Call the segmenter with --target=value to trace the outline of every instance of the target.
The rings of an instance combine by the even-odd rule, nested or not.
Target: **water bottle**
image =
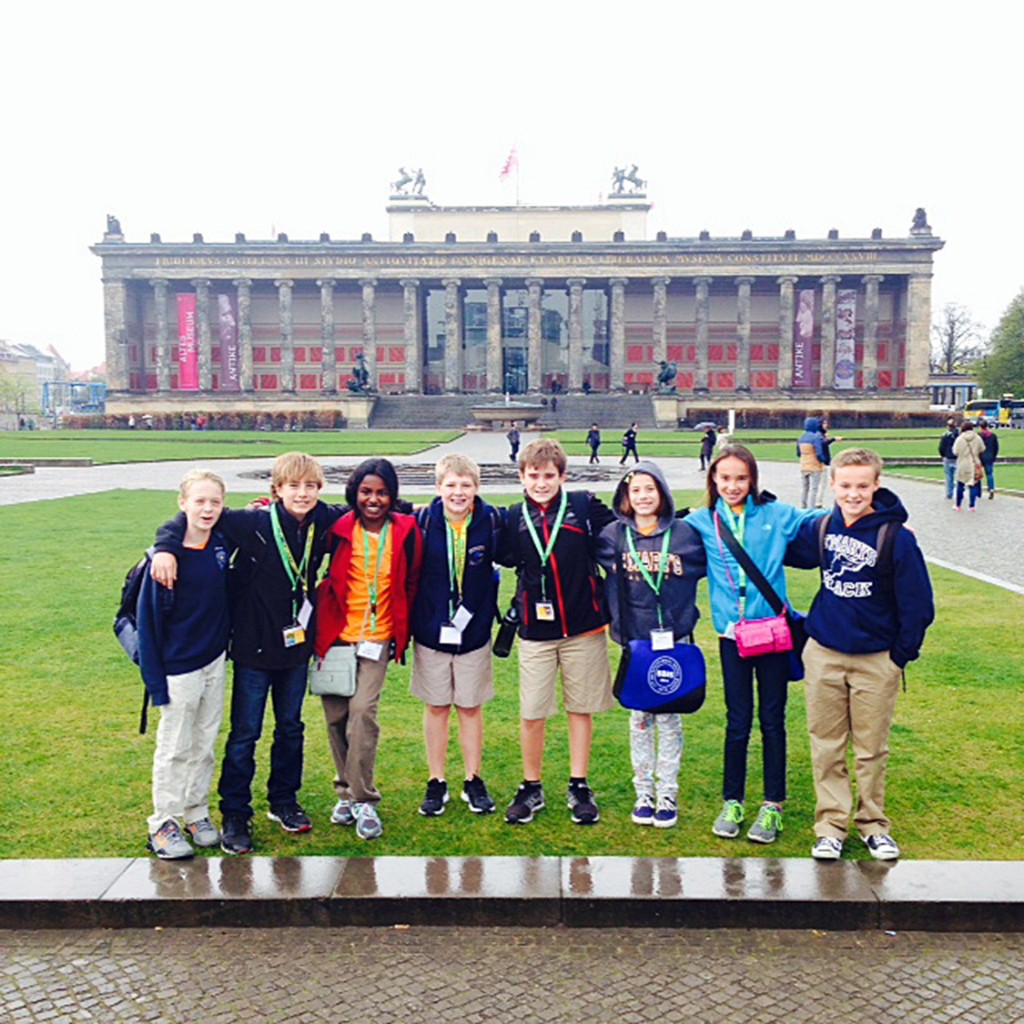
[[[497,657],[506,658],[510,655],[519,623],[519,616],[515,603],[512,603],[501,621],[492,646],[492,652]]]

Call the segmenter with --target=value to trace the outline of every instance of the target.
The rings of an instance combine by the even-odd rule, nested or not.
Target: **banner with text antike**
[[[837,389],[853,389],[855,381],[855,357],[856,303],[857,293],[855,289],[840,289],[837,293],[836,318],[836,355],[834,383]]]
[[[794,324],[793,345],[793,385],[799,387],[809,387],[813,385],[812,374],[812,361],[815,307],[815,289],[801,289],[798,294],[798,301]]]
[[[237,306],[233,296],[226,294],[217,294],[218,329],[221,358],[221,365],[219,381],[219,390],[230,391],[238,391],[240,386]]]
[[[179,375],[178,389],[183,390],[199,390],[197,333],[196,328],[196,293],[185,293],[177,295],[178,313],[178,353]]]

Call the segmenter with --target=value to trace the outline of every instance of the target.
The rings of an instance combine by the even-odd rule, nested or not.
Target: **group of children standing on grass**
[[[194,471],[181,483],[180,515],[159,529],[152,571],[140,604],[144,680],[161,714],[154,765],[150,848],[163,859],[192,856],[192,843],[242,855],[252,850],[254,754],[269,696],[276,716],[268,789],[268,817],[292,833],[313,827],[298,801],[303,759],[302,707],[310,658],[323,659],[334,646],[355,648],[355,693],[321,697],[335,769],[333,822],[372,840],[383,833],[375,775],[379,705],[389,662],[402,659],[413,640],[411,692],[423,701],[428,782],[420,814],[439,816],[450,799],[445,769],[451,711],[454,706],[465,770],[461,796],[473,813],[488,814],[497,808],[482,778],[483,706],[494,694],[491,635],[498,613],[496,564],[515,569],[519,648],[520,734],[523,778],[504,813],[509,825],[526,825],[546,805],[543,777],[546,720],[558,712],[558,678],[568,722],[570,774],[564,796],[574,824],[594,825],[601,815],[589,776],[594,714],[614,707],[606,627],[615,641],[693,642],[698,580],[707,575],[726,700],[723,807],[711,829],[723,839],[736,838],[744,822],[747,751],[757,699],[764,763],[764,799],[746,835],[752,842],[771,843],[782,829],[786,784],[786,705],[791,659],[782,652],[742,658],[734,636],[738,623],[770,617],[773,608],[721,538],[729,531],[782,600],[786,599],[784,565],[820,569],[823,583],[807,617],[806,686],[816,805],[814,858],[838,859],[854,813],[854,826],[875,858],[899,856],[883,806],[888,734],[902,669],[917,654],[934,611],[927,571],[899,499],[880,485],[881,459],[868,449],[844,451],[831,464],[834,511],[797,510],[759,489],[756,461],[746,447],[730,444],[720,449],[707,470],[707,508],[679,514],[658,465],[639,461],[620,480],[610,508],[588,491],[566,491],[567,457],[557,442],[539,439],[517,457],[524,500],[506,510],[481,500],[479,469],[468,456],[446,455],[436,466],[437,499],[411,514],[399,510],[398,478],[388,459],[367,459],[350,475],[343,507],[321,503],[322,469],[312,457],[293,452],[275,461],[269,506],[245,510],[223,510],[224,486],[214,474]],[[666,828],[676,824],[683,731],[679,714],[630,713],[635,824]],[[224,689],[225,647],[234,663],[230,727],[219,786],[222,829],[212,825],[207,800]],[[852,743],[858,794],[855,813],[846,757]]]

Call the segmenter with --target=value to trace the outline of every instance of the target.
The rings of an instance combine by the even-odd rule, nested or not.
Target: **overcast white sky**
[[[356,4],[312,1],[154,4],[101,0],[71,7],[21,3],[6,12],[0,49],[0,174],[0,338],[54,346],[80,370],[104,359],[100,265],[87,247],[101,238],[107,212],[117,215],[128,240],[187,240],[198,230],[210,241],[269,237],[272,227],[294,239],[358,237],[364,230],[385,238],[388,187],[400,165],[424,167],[431,199],[438,204],[512,203],[515,190],[497,178],[511,145],[518,145],[522,203],[590,203],[608,190],[611,169],[629,160],[649,182],[650,233],[776,234],[793,227],[801,237],[824,237],[833,226],[844,236],[906,236],[915,208],[922,205],[946,248],[935,256],[934,313],[949,301],[963,304],[990,330],[1023,284],[1020,121],[1022,9],[992,2],[745,3],[463,2]]]

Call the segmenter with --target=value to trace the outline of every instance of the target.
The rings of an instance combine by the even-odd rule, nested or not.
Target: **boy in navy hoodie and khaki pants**
[[[842,451],[831,464],[831,478],[836,504],[822,536],[818,519],[805,524],[789,548],[787,564],[821,568],[822,584],[805,622],[809,638],[803,656],[807,712],[816,800],[815,827],[817,838],[811,854],[818,860],[839,860],[852,812],[854,825],[873,858],[894,861],[901,851],[890,834],[890,821],[885,812],[885,784],[889,734],[901,677],[906,664],[918,657],[925,633],[934,617],[932,590],[924,559],[912,532],[901,528],[908,515],[896,495],[880,486],[881,457],[866,448]],[[855,813],[847,762],[847,747],[852,744],[858,795]]]

